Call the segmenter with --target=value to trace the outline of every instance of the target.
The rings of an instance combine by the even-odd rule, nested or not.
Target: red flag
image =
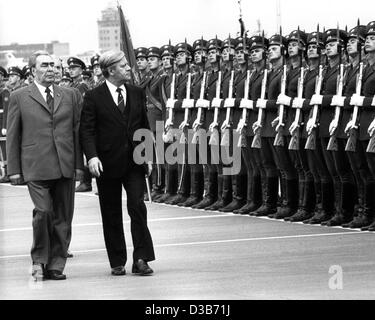
[[[121,50],[125,53],[126,58],[132,70],[131,75],[132,73],[132,84],[134,84],[135,80],[135,76],[137,70],[137,66],[136,59],[133,46],[132,41],[128,27],[121,7],[118,3],[118,9],[120,21],[121,42],[120,43]]]

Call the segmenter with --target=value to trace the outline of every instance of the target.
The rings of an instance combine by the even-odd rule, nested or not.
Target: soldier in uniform
[[[22,80],[24,76],[22,70],[18,67],[14,66],[9,68],[7,74],[8,76],[8,80],[4,88],[0,92],[0,103],[1,137],[5,137],[7,132],[7,119],[9,103],[10,93],[22,87],[23,85]],[[0,179],[0,183],[5,183],[10,182],[9,178],[7,175],[7,164],[6,160],[7,160],[6,152],[5,141],[0,141],[0,152],[2,152],[2,156],[4,161],[4,166],[5,176]]]
[[[316,217],[317,219],[312,218],[312,223],[327,223],[333,216],[340,214],[342,206],[343,200],[341,196],[344,186],[336,169],[333,151],[327,150],[328,145],[330,138],[330,124],[334,117],[335,106],[332,106],[332,98],[337,94],[338,77],[340,70],[340,58],[339,56],[340,50],[339,46],[344,47],[347,40],[346,31],[334,29],[330,29],[326,31],[325,39],[326,53],[328,61],[328,65],[323,82],[322,94],[318,95],[314,94],[311,99],[310,105],[319,105],[321,109],[320,116],[319,134],[320,138],[321,146],[325,162],[333,182],[333,188],[332,192],[324,191],[333,198],[327,201],[331,203],[331,208],[322,211],[320,215]],[[355,185],[352,180],[348,181],[348,187],[354,192],[356,192]]]
[[[86,84],[82,82],[82,74],[86,67],[85,63],[81,60],[75,57],[70,57],[67,61],[70,76],[72,79],[71,87],[78,89],[82,96],[83,97],[85,93],[90,89]],[[92,191],[92,177],[87,165],[86,163],[84,170],[83,178],[80,182],[80,184],[76,187],[75,192],[87,192]]]
[[[92,88],[94,88],[102,84],[105,80],[104,75],[103,77],[102,71],[100,67],[99,61],[100,55],[97,54],[92,57],[91,57],[90,61],[92,66],[93,72],[93,79]]]
[[[151,73],[147,83],[145,85],[147,104],[147,115],[151,131],[153,132],[154,138],[156,138],[156,132],[157,124],[162,122],[165,117],[165,108],[163,108],[161,92],[161,85],[164,72],[160,65],[161,61],[160,49],[157,47],[149,47],[147,55],[148,66]],[[159,158],[156,162],[156,152],[154,152],[154,167],[151,178],[152,182],[152,189],[151,196],[153,200],[162,195],[165,183],[164,182],[164,168],[159,162]]]
[[[188,165],[186,177],[190,175],[190,182],[182,182],[186,184],[190,184],[190,193],[188,190],[189,197],[184,201],[178,203],[178,206],[191,207],[198,205],[202,201],[203,185],[203,168],[209,166],[209,163],[201,165],[199,161],[199,143],[196,149],[196,155],[194,163]],[[192,49],[194,60],[194,64],[195,68],[194,77],[191,77],[190,99],[195,101],[199,98],[202,80],[207,58],[207,41],[202,38],[194,41]],[[187,108],[187,119],[186,128],[193,128],[193,122],[197,120],[197,108]],[[185,151],[185,163],[188,163],[188,154],[189,150],[188,145],[191,141],[186,140]],[[204,119],[206,110],[202,110],[202,118],[198,120],[201,124],[200,129],[204,129],[205,120]],[[191,66],[189,71],[193,73]],[[185,133],[185,137],[187,138]]]
[[[321,69],[323,75],[324,66],[322,65],[324,46],[325,41],[324,34],[320,32],[313,32],[308,35],[307,42],[307,52],[308,66],[304,81],[303,96],[303,100],[293,99],[293,106],[296,108],[301,108],[302,117],[305,127],[303,127],[300,142],[300,149],[305,148],[309,168],[313,176],[314,184],[315,197],[311,197],[311,201],[315,200],[313,211],[307,210],[300,217],[304,223],[313,223],[320,220],[319,216],[324,215],[324,211],[331,211],[332,187],[332,180],[325,162],[320,142],[318,129],[314,129],[316,137],[315,146],[307,147],[306,143],[308,135],[306,125],[312,116],[312,107],[310,104],[311,97],[315,94],[317,78]]]
[[[314,179],[308,163],[307,155],[304,146],[300,146],[301,142],[300,135],[304,125],[303,113],[291,103],[298,99],[298,95],[302,94],[300,98],[302,98],[303,92],[299,92],[303,87],[305,75],[305,60],[307,36],[304,32],[298,29],[291,32],[287,38],[288,44],[288,52],[290,65],[287,80],[286,94],[279,94],[278,103],[283,104],[287,109],[287,116],[285,128],[287,146],[291,162],[294,167],[293,174],[297,173],[298,190],[292,191],[292,198],[289,193],[291,189],[288,184],[286,189],[288,200],[291,204],[292,209],[282,215],[286,221],[302,221],[310,218],[315,208],[315,200]],[[299,112],[299,117],[297,118]]]
[[[86,84],[86,86],[90,89],[92,89],[93,82],[91,66],[86,66],[86,68],[82,73],[82,83]]]
[[[136,76],[136,84],[139,86],[144,87],[148,80],[149,75],[150,77],[150,72],[148,68],[147,55],[147,48],[143,47],[140,47],[135,49],[135,56],[137,64],[138,72]]]
[[[34,78],[30,68],[27,64],[22,70],[24,83],[26,85],[32,84],[34,80]]]
[[[370,143],[370,137],[373,138],[375,125],[375,70],[375,20],[366,25],[365,42],[364,48],[367,55],[367,64],[364,68],[362,82],[362,90],[361,95],[354,94],[350,100],[350,105],[359,106],[359,133],[358,140],[356,144],[356,150],[353,155],[357,157],[351,163],[356,165],[354,171],[359,170],[364,187],[363,210],[359,211],[358,215],[346,226],[351,227],[361,227],[361,230],[375,231],[375,200],[374,196],[375,192],[375,155],[374,150],[367,150]]]
[[[62,60],[60,58],[56,57],[54,59],[54,70],[55,78],[54,83],[57,85],[59,85],[62,79],[63,68],[62,67]]]
[[[70,87],[73,81],[71,77],[70,76],[69,72],[64,72],[63,74],[60,82],[59,85],[65,87]]]
[[[190,60],[192,55],[192,46],[184,42],[175,45],[176,64],[179,70],[176,77],[175,92],[175,96],[176,102],[173,109],[173,128],[178,129],[184,120],[185,110],[182,106],[183,101],[186,97],[187,82],[188,78]],[[190,189],[190,171],[186,162],[178,164],[178,185],[177,194],[164,202],[167,204],[176,205],[187,200]],[[174,137],[179,140],[181,136]],[[184,149],[187,146],[183,146]],[[184,158],[186,156],[185,152]]]
[[[167,103],[168,98],[170,98],[172,77],[174,73],[174,53],[175,49],[172,45],[168,44],[161,47],[160,49],[163,66],[164,77],[162,78],[161,87],[161,95],[162,99],[163,109],[164,110]],[[171,198],[176,194],[177,190],[177,165],[172,165],[166,162],[165,163],[165,187],[164,194],[152,200],[157,203],[163,203]],[[163,118],[164,124],[167,120],[168,116],[168,112],[163,113]],[[164,142],[164,151],[171,145],[171,142]]]
[[[1,65],[0,67],[0,91],[5,85],[5,81],[4,81],[7,77],[7,72]]]
[[[286,158],[287,150],[280,146],[277,152],[274,145],[274,141],[276,134],[273,124],[278,117],[278,110],[277,99],[280,93],[281,83],[283,72],[283,55],[282,51],[287,45],[285,37],[275,33],[269,40],[268,56],[271,67],[267,79],[267,99],[263,99],[259,98],[255,107],[263,109],[263,118],[259,124],[258,119],[253,125],[254,132],[260,130],[261,140],[261,150],[262,166],[265,171],[265,189],[263,203],[258,209],[250,213],[250,215],[257,216],[268,216],[275,217],[277,210],[278,184],[279,176],[278,166],[280,168],[279,153]],[[297,184],[290,184],[296,193]]]
[[[229,96],[229,87],[226,86],[227,82],[224,82],[224,88],[223,86],[224,96],[230,98],[235,98],[234,106],[232,107],[231,114],[229,121],[229,126],[233,131],[237,128],[242,115],[242,110],[239,106],[241,101],[244,97],[245,82],[247,78],[248,60],[248,39],[240,37],[235,40],[235,55],[238,71],[235,72],[234,80],[232,90],[233,91],[232,96]],[[245,160],[241,164],[241,168],[239,173],[231,176],[232,196],[232,202],[218,210],[222,212],[232,212],[241,208],[245,203],[246,199],[247,175],[252,176],[251,167],[246,165]],[[229,150],[234,152],[235,144],[238,142],[231,139],[229,141]],[[241,151],[241,158],[244,159],[244,155]]]
[[[260,150],[256,148],[251,148],[254,137],[254,133],[252,129],[253,125],[257,120],[257,109],[255,109],[255,102],[261,95],[261,89],[266,61],[265,57],[268,44],[268,39],[261,36],[252,36],[249,41],[249,48],[251,61],[254,66],[254,69],[251,75],[249,83],[249,98],[253,105],[253,109],[247,110],[247,117],[244,129],[244,135],[246,138],[245,146],[242,147],[242,159],[246,166],[247,170],[247,203],[241,208],[234,211],[234,213],[241,214],[248,214],[258,209],[262,204],[263,199],[262,192],[262,180],[265,186],[265,172],[262,164]]]

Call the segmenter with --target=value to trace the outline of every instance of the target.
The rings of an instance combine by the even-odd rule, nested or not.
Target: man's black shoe
[[[32,268],[32,277],[33,277],[35,281],[43,281],[44,279],[45,274],[44,265],[39,263],[33,263]]]
[[[121,276],[126,274],[126,271],[124,266],[118,266],[111,269],[111,274],[115,276]]]
[[[47,270],[45,274],[45,278],[51,280],[66,280],[66,275],[61,272],[62,271],[54,270]]]
[[[81,183],[75,190],[75,192],[88,192],[92,191],[92,186],[90,185],[85,184],[87,183]]]
[[[67,252],[67,258],[73,258],[73,255],[69,249]]]
[[[132,273],[133,273],[141,275],[149,275],[153,273],[153,271],[143,259],[138,259],[137,261],[133,263],[132,269]]]

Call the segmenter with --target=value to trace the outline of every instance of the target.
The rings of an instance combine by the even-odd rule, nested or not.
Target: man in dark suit
[[[106,79],[105,83],[92,90],[87,92],[84,98],[83,109],[81,117],[80,138],[88,163],[90,171],[97,178],[97,182],[105,242],[108,256],[113,275],[125,275],[125,266],[127,259],[127,254],[123,227],[122,204],[122,185],[125,189],[127,194],[127,208],[130,216],[132,237],[134,247],[132,272],[142,275],[147,275],[153,272],[146,262],[155,260],[152,239],[147,224],[147,211],[144,202],[145,174],[149,174],[151,170],[150,165],[136,165],[132,154],[136,146],[132,136],[139,129],[149,129],[146,111],[146,99],[144,90],[126,83],[130,75],[130,69],[123,51],[108,51],[101,56],[99,61],[103,74]]]
[[[47,52],[39,51],[32,56],[29,63],[36,79],[33,84],[13,92],[10,97],[6,145],[8,154],[8,173],[12,183],[24,179],[27,183],[30,196],[35,206],[33,213],[33,244],[31,250],[31,255],[33,263],[32,274],[35,280],[46,278],[56,280],[65,280],[66,276],[62,273],[65,266],[69,242],[68,237],[74,206],[74,180],[76,175],[82,175],[83,159],[79,144],[79,118],[81,102],[81,96],[72,90],[59,87],[54,84],[54,60]]]

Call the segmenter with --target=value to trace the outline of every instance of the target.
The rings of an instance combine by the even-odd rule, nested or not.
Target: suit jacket
[[[61,177],[74,178],[75,169],[83,169],[83,158],[79,143],[79,121],[82,99],[78,91],[53,85],[54,99],[54,110],[52,114],[47,104],[36,85],[33,84],[13,92],[10,97],[8,120],[7,142],[8,170],[8,175],[23,174],[25,181],[33,181],[57,179]]]
[[[87,92],[84,98],[81,118],[80,135],[80,140],[85,154],[88,161],[93,157],[97,157],[101,160],[103,167],[103,177],[116,178],[123,176],[131,166],[135,166],[133,158],[133,154],[134,148],[140,143],[133,141],[134,133],[139,129],[150,129],[147,116],[146,107],[146,98],[144,89],[129,84],[125,84],[126,90],[126,103],[127,117],[123,116],[114,101],[108,88],[106,82],[101,85]],[[146,171],[147,164],[143,165]]]

